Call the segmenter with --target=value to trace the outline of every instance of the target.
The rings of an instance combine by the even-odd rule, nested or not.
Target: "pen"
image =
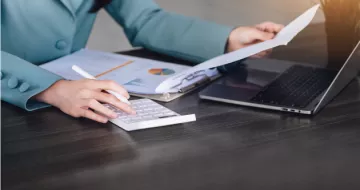
[[[85,71],[76,65],[73,65],[72,68],[73,70],[85,78],[90,79],[96,80],[96,78]],[[119,99],[120,101],[129,105],[131,105],[131,104],[126,98],[119,94],[113,91],[109,90],[104,90],[107,92],[113,95]]]

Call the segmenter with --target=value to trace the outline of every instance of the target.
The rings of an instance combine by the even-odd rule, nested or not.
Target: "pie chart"
[[[150,74],[157,75],[171,75],[175,73],[175,71],[171,69],[165,68],[153,68],[148,71]]]

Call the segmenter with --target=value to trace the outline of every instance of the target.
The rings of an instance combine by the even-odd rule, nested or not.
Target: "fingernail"
[[[134,115],[136,115],[136,111],[132,110],[131,109],[131,114]]]
[[[109,121],[107,119],[103,119],[102,121],[103,123],[107,123]]]

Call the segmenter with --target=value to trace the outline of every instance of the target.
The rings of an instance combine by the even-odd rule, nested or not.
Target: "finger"
[[[114,81],[110,80],[101,80],[99,81],[94,81],[93,86],[93,88],[97,89],[106,90],[111,90],[118,93],[128,99],[130,98],[130,96],[125,88],[118,84]]]
[[[267,56],[267,52],[263,51],[263,52],[258,53],[250,57],[255,58],[262,58]]]
[[[266,41],[271,39],[275,36],[274,35],[273,33],[265,32],[261,31],[257,29],[256,29],[250,34],[249,38],[254,42],[255,41]]]
[[[109,118],[111,118],[115,119],[117,116],[117,114],[113,111],[101,104],[96,100],[94,99],[88,99],[86,103],[86,107],[87,106],[92,109],[101,114]]]
[[[256,29],[257,28],[263,31],[276,33],[280,31],[284,26],[282,25],[271,22],[266,22],[262,23],[258,25],[256,25]]]
[[[266,50],[268,51],[265,51],[258,53],[259,56],[264,57],[268,56],[271,52],[272,51]]]
[[[253,58],[257,59],[262,58],[260,55],[256,54],[250,57]]]
[[[105,117],[95,113],[94,112],[87,109],[80,109],[81,115],[82,117],[86,118],[102,123],[107,123],[108,121],[109,120]]]
[[[95,92],[93,98],[101,102],[113,105],[119,109],[124,111],[125,112],[129,114],[134,114],[136,113],[134,109],[130,106],[129,105],[122,102],[114,96],[110,94],[101,92]]]
[[[256,25],[255,28],[259,30],[264,31],[266,30],[266,27],[262,24],[258,24],[260,25]]]
[[[267,56],[271,54],[273,51],[272,49],[265,51]]]
[[[261,57],[265,57],[269,55],[269,52],[267,51],[262,51],[264,52],[260,52],[259,54]]]
[[[261,30],[266,32],[277,33],[281,31],[284,27],[284,25],[278,24],[271,22],[263,22],[265,23],[261,23],[255,27]]]

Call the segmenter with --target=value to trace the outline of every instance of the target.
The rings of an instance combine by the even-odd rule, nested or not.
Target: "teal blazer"
[[[30,99],[35,95],[43,91],[62,78],[38,67],[40,64],[68,55],[85,47],[97,14],[88,12],[93,4],[93,0],[35,0],[31,1],[23,0],[1,0],[1,17],[1,99],[9,103],[30,111],[48,106],[46,104]],[[114,0],[105,9],[118,24],[122,26],[128,39],[132,45],[147,48],[157,52],[194,62],[200,62],[224,53],[227,40],[232,28],[197,19],[166,12],[151,0]]]

